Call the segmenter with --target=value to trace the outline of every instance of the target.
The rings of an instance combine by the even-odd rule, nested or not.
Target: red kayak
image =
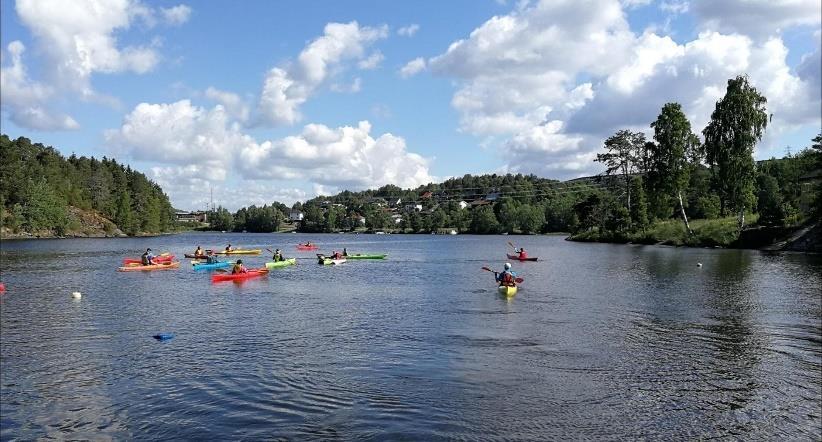
[[[318,246],[313,244],[309,246],[303,244],[299,244],[296,246],[297,250],[317,250],[318,248]]]
[[[515,255],[507,254],[508,259],[523,261],[534,261],[532,262],[538,261],[538,257],[532,257],[520,258],[519,255]]]
[[[268,274],[268,269],[255,269],[249,271],[245,273],[238,273],[234,274],[230,273],[219,273],[212,275],[211,282],[234,281],[248,279],[263,276]]]
[[[173,255],[163,255],[159,256],[155,256],[151,259],[154,263],[158,263],[171,262],[176,257]],[[133,264],[142,264],[142,258],[126,258],[122,261],[124,265]]]

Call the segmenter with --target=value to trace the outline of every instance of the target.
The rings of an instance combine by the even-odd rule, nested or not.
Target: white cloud
[[[237,94],[217,89],[213,87],[209,87],[205,92],[205,97],[217,102],[222,105],[231,117],[242,122],[246,122],[249,118],[250,110],[248,104]]]
[[[374,51],[370,56],[358,62],[358,67],[363,70],[370,70],[378,68],[380,64],[384,59],[383,54],[379,51]]]
[[[818,26],[822,21],[822,3],[818,0],[725,0],[721,1],[707,0],[692,0],[690,9],[698,19],[702,28],[727,33],[739,32],[751,36],[757,36],[766,37],[796,26]]]
[[[627,8],[630,9],[646,6],[652,2],[652,0],[621,0],[621,4]]]
[[[173,25],[180,25],[188,21],[190,17],[192,11],[190,7],[183,4],[182,4],[169,8],[161,8],[160,11],[164,19],[168,24]]]
[[[0,103],[10,119],[19,126],[37,130],[62,130],[77,129],[79,126],[77,122],[69,116],[50,109],[49,100],[54,92],[52,88],[44,84],[32,80],[28,77],[25,66],[22,61],[22,55],[26,47],[19,41],[13,41],[7,46],[7,52],[11,64],[0,67]]]
[[[669,1],[663,1],[659,5],[660,10],[676,15],[677,14],[683,14],[689,11],[690,7],[690,3],[687,1],[675,1],[677,0]]]
[[[344,93],[356,93],[360,91],[362,86],[361,78],[357,77],[350,84],[346,84],[334,83],[330,85],[330,89],[335,92]]]
[[[426,61],[421,56],[410,61],[400,69],[399,73],[402,78],[408,78],[415,75],[421,71],[425,70],[426,66]]]
[[[402,27],[397,30],[397,34],[400,36],[410,37],[414,35],[420,28],[421,27],[417,24],[410,24],[410,25]]]
[[[595,172],[602,167],[591,161],[605,137],[622,128],[647,131],[663,105],[671,100],[681,103],[696,133],[704,127],[717,100],[724,95],[727,79],[748,73],[751,81],[768,99],[768,110],[775,114],[768,131],[774,134],[808,124],[820,125],[819,52],[809,54],[793,73],[787,63],[787,49],[780,38],[756,38],[736,33],[702,32],[695,40],[679,44],[669,37],[648,31],[638,36],[630,30],[619,2],[615,0],[597,0],[581,11],[576,2],[556,0],[525,5],[506,15],[493,17],[471,32],[467,38],[453,42],[444,53],[429,60],[428,67],[433,73],[453,78],[457,87],[451,105],[460,113],[460,130],[480,136],[505,136],[506,170],[540,172],[561,178]],[[682,11],[685,5],[671,3],[665,7]]]
[[[308,44],[293,63],[271,69],[265,79],[257,108],[259,113],[259,124],[275,125],[294,124],[302,119],[299,108],[345,61],[361,59],[367,47],[376,41],[387,37],[388,31],[387,26],[376,27],[360,27],[356,21],[345,24],[339,23],[330,23],[326,25],[323,36],[319,37]]]
[[[407,152],[404,139],[390,134],[384,134],[375,139],[370,134],[371,126],[366,120],[353,127],[347,126],[334,129],[320,124],[307,124],[300,135],[246,146],[241,152],[239,166],[246,177],[257,179],[305,179],[314,183],[353,189],[375,187],[390,183],[403,187],[414,187],[435,180],[428,172],[428,160],[414,153]]]

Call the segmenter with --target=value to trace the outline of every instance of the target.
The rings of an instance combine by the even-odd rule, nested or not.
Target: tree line
[[[750,84],[746,75],[729,79],[724,97],[718,101],[700,140],[679,103],[666,103],[655,121],[650,123],[651,139],[641,132],[624,129],[609,137],[595,160],[607,166],[604,175],[564,182],[520,174],[465,176],[406,190],[392,185],[359,192],[344,191],[334,196],[319,196],[305,202],[297,202],[290,209],[303,212],[304,218],[298,229],[307,232],[331,232],[364,229],[424,233],[445,229],[477,234],[566,232],[595,235],[599,239],[624,238],[660,222],[680,218],[684,231],[693,236],[690,220],[735,216],[739,231],[746,226],[746,213],[757,213],[758,224],[774,226],[799,223],[815,213],[822,214],[820,190],[811,208],[803,208],[799,177],[822,166],[821,134],[814,139],[811,147],[784,158],[755,162],[753,153],[771,118],[766,109],[767,99]],[[211,215],[212,228],[219,230],[275,231],[291,212],[284,204],[275,203],[270,206],[244,208],[233,214],[222,208]]]
[[[2,226],[14,232],[49,232],[60,235],[70,231],[83,229],[82,222],[71,214],[70,207],[88,211],[95,211],[112,222],[107,228],[113,232],[117,228],[127,234],[165,232],[174,226],[174,212],[167,196],[160,187],[141,173],[106,157],[101,160],[75,155],[65,158],[55,149],[22,137],[12,140],[4,133],[0,138],[0,202]]]

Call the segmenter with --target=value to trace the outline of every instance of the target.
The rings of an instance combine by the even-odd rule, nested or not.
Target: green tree
[[[594,161],[601,162],[606,165],[606,174],[611,175],[618,174],[622,176],[624,182],[626,198],[626,206],[630,211],[631,203],[631,189],[629,181],[630,174],[634,173],[637,169],[640,159],[645,153],[646,142],[644,133],[638,132],[632,132],[628,130],[620,130],[614,135],[605,140],[604,147],[608,152],[598,154]]]
[[[521,206],[517,209],[517,223],[520,230],[524,233],[537,233],[541,231],[545,222],[545,214],[542,207],[537,207],[525,204]]]
[[[721,204],[721,212],[724,217],[728,207],[738,212],[738,229],[744,228],[744,215],[746,207],[750,207],[753,200],[753,188],[755,167],[753,157],[754,146],[761,139],[768,122],[766,107],[767,99],[750,84],[747,76],[739,76],[728,81],[725,97],[717,102],[709,123],[703,132],[705,139],[704,146],[708,164],[712,166],[715,186],[718,190]]]
[[[65,203],[62,199],[51,187],[43,177],[38,181],[29,183],[24,192],[22,205],[25,227],[32,231],[47,230],[54,230],[58,235],[63,234],[68,221],[67,216]]]
[[[634,196],[634,203],[630,208],[630,220],[633,227],[644,231],[649,226],[648,211],[648,205],[646,195],[644,189],[642,178],[638,176],[633,176],[630,183],[632,193]]]
[[[757,209],[759,213],[759,224],[766,225],[780,225],[784,224],[785,212],[783,205],[782,196],[777,181],[774,177],[760,173],[757,178]]]
[[[129,192],[127,190],[123,190],[118,194],[116,209],[115,222],[120,230],[128,234],[133,234],[135,231],[131,206],[131,200]]]
[[[492,208],[488,206],[480,206],[472,210],[471,217],[470,232],[475,233],[482,234],[497,233],[499,229],[499,224]]]
[[[672,196],[678,200],[681,215],[687,231],[692,235],[681,193],[688,183],[693,160],[698,157],[699,139],[692,133],[690,123],[678,103],[668,103],[663,106],[661,113],[651,125],[654,130],[654,137],[655,143],[651,146],[650,157],[650,168],[647,174],[649,188],[653,189],[654,193],[661,193]]]

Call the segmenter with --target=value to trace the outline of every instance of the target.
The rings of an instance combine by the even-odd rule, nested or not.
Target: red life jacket
[[[515,280],[512,274],[505,271],[502,275],[501,285],[506,286],[512,287],[515,286]]]

